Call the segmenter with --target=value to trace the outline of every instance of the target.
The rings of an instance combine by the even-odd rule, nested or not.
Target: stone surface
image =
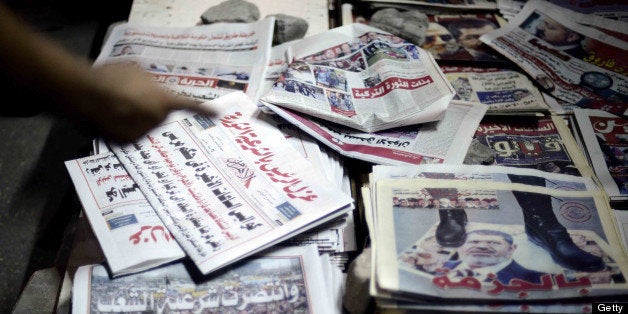
[[[473,139],[463,163],[471,165],[479,165],[483,164],[486,165],[491,164],[494,160],[494,154],[493,150],[486,146],[481,143],[475,139]]]
[[[345,291],[343,298],[344,307],[346,311],[352,314],[357,314],[366,313],[369,308],[371,299],[369,292],[369,286],[371,270],[371,247],[363,249],[363,250],[349,266],[347,273],[347,277]]]
[[[307,31],[309,26],[306,20],[302,18],[284,14],[276,14],[274,15],[268,15],[275,17],[275,24],[273,38],[273,44],[275,45],[287,42],[289,41],[303,38]]]
[[[429,22],[427,15],[417,10],[400,11],[393,8],[388,8],[386,9],[378,10],[373,14],[369,23],[370,26],[378,28],[402,38],[411,42],[418,46],[424,45],[425,37]]]
[[[248,23],[257,21],[260,17],[260,11],[256,4],[242,0],[227,0],[215,6],[209,7],[201,16],[203,23],[210,24],[220,22],[231,22],[235,23],[239,22]]]

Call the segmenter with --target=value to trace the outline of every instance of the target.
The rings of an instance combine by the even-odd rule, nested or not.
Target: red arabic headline
[[[258,160],[254,162],[259,166],[258,168],[266,174],[271,181],[282,184],[283,190],[289,198],[296,199],[301,199],[307,201],[312,201],[319,197],[307,186],[303,185],[301,179],[293,177],[294,173],[288,172],[281,172],[280,167],[271,167],[275,163],[274,159],[275,153],[271,151],[268,147],[262,147],[262,142],[258,137],[254,130],[248,122],[240,121],[243,117],[242,113],[236,111],[234,114],[225,116],[220,119],[222,125],[230,130],[235,136],[235,140],[244,153],[248,153]]]
[[[385,95],[391,91],[397,89],[404,89],[409,90],[418,88],[434,82],[430,76],[423,76],[425,77],[409,79],[396,77],[392,78],[389,78],[376,85],[375,87],[369,88],[352,88],[352,93],[354,98],[358,99],[371,98],[375,98],[380,97]]]

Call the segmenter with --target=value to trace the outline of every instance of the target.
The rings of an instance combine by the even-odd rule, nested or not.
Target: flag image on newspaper
[[[151,131],[135,142],[123,145],[110,143],[112,150],[118,157],[162,219],[172,221],[166,225],[175,238],[204,274],[208,273],[346,213],[353,208],[352,199],[329,182],[300,155],[274,126],[256,118],[262,112],[244,93],[235,92],[206,104],[216,114],[212,115],[190,115],[182,119],[172,119]]]
[[[288,68],[269,91],[261,98],[262,103],[268,103],[366,132],[374,132],[391,128],[439,120],[442,116],[454,94],[454,90],[429,53],[409,42],[376,28],[361,24],[353,24],[336,28],[296,42],[287,49]]]

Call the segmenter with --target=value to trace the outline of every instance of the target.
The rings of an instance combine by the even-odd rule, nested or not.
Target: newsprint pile
[[[595,302],[618,302],[628,297],[628,213],[628,82],[626,6],[591,8],[558,1],[486,1],[439,3],[432,1],[355,1],[343,6],[343,25],[311,36],[273,46],[274,16],[249,23],[221,23],[190,27],[151,27],[124,23],[113,27],[95,65],[126,63],[145,69],[153,80],[179,96],[200,100],[209,114],[175,111],[163,123],[134,142],[122,144],[96,139],[93,155],[65,162],[88,220],[105,259],[99,264],[80,265],[73,275],[72,309],[74,313],[358,313],[393,310],[474,312],[591,313]]]

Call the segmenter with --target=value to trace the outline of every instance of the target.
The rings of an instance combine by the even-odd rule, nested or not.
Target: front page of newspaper
[[[483,160],[481,164],[538,169],[546,172],[588,176],[593,176],[593,171],[569,130],[564,120],[558,116],[545,117],[520,115],[516,116],[487,116],[483,119],[475,133],[474,140],[478,146],[483,147],[492,154]]]
[[[628,43],[594,28],[576,23],[569,15],[569,11],[542,1],[529,1],[520,13],[508,25],[490,33],[484,35],[479,39],[506,56],[522,68],[542,86],[544,90],[553,96],[581,107],[604,110],[617,115],[625,115],[628,96],[626,89],[628,82],[626,76],[628,65],[625,56],[628,50]]]
[[[106,257],[113,276],[118,276],[141,271],[183,258],[185,254],[146,199],[138,186],[129,175],[114,154],[110,152],[64,162],[71,177],[87,218]]]
[[[334,313],[334,305],[332,301],[321,260],[314,246],[297,247],[277,249],[230,267],[218,276],[199,277],[182,263],[173,264],[146,272],[114,279],[110,279],[104,267],[100,265],[87,265],[79,268],[74,278],[72,313],[138,312],[143,313],[240,313]]]
[[[303,39],[290,46],[287,52],[287,57],[290,62],[288,69],[275,83],[272,89],[261,98],[262,102],[286,108],[366,132],[372,132],[402,126],[439,120],[454,94],[453,89],[438,67],[435,61],[426,51],[398,37],[363,24],[351,24]]]
[[[122,145],[110,143],[112,149],[142,190],[160,217],[171,220],[167,227],[204,275],[208,273],[346,213],[353,207],[351,198],[328,181],[287,143],[284,136],[273,126],[256,117],[261,111],[244,93],[236,92],[205,104],[216,113],[208,116],[190,114],[187,118],[164,123],[133,143]]]
[[[401,165],[431,163],[459,163],[463,161],[472,139],[470,135],[477,127],[487,109],[485,105],[474,103],[457,103],[451,102],[440,121],[408,126],[371,133],[363,132],[324,120],[306,117],[290,110],[269,104],[266,105],[283,117],[326,145],[341,154],[350,157],[380,164],[393,165]]]
[[[163,85],[178,94],[200,100],[210,100],[234,91],[242,91],[254,99],[259,97],[262,89],[266,67],[269,62],[274,23],[274,18],[266,18],[253,23],[220,23],[190,27],[161,27],[145,26],[126,23],[117,25],[113,28],[94,65],[100,65],[112,63],[124,63],[136,65],[150,73],[152,80]]]
[[[377,286],[393,294],[476,300],[531,300],[572,299],[623,294],[628,288],[626,283],[627,261],[616,231],[616,226],[602,193],[598,191],[577,191],[563,185],[552,188],[546,187],[547,180],[524,175],[507,175],[512,183],[499,183],[475,180],[415,179],[378,180],[375,187],[377,195],[376,224],[378,240],[375,261]],[[438,228],[442,221],[445,225],[450,213],[464,225],[465,232],[460,244],[440,244],[455,232],[450,227]],[[424,207],[405,207],[395,204],[395,198],[431,198],[439,201]],[[461,204],[451,201],[461,195],[482,200],[479,206],[468,202]],[[550,245],[549,238],[556,240],[558,245]],[[493,201],[483,204],[483,199],[494,199]]]
[[[452,66],[442,66],[441,68],[448,79],[456,91],[455,100],[474,102],[478,102],[487,105],[489,112],[512,111],[548,110],[549,106],[545,102],[541,93],[525,75],[516,71],[506,69],[490,68],[483,68]]]
[[[603,111],[586,109],[577,109],[573,111],[577,120],[578,126],[595,173],[600,180],[605,190],[611,199],[615,201],[628,201],[628,145],[626,141],[628,134],[626,127],[628,124],[627,120],[607,113]]]

